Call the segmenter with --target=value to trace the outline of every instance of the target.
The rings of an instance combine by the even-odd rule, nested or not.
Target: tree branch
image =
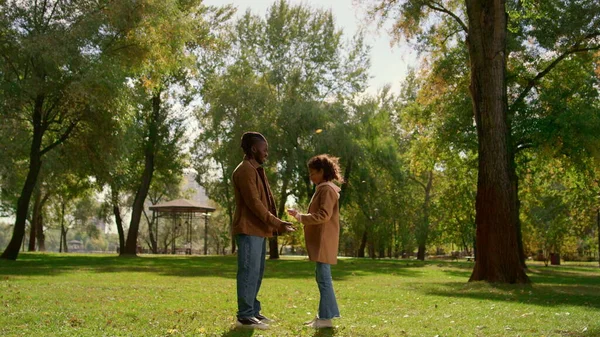
[[[433,10],[446,14],[453,18],[460,26],[464,32],[468,34],[469,30],[467,26],[458,15],[457,15],[443,6],[441,3],[437,3],[434,1],[430,1],[432,2],[426,2],[426,6]]]
[[[41,156],[50,151],[57,146],[65,142],[69,137],[72,132],[78,124],[78,121],[73,121],[68,127],[58,140],[57,140],[42,150],[40,153]]]
[[[568,56],[572,54],[589,51],[600,50],[600,45],[595,46],[591,47],[581,47],[579,42],[559,56],[553,61],[543,70],[538,73],[534,78],[529,80],[527,85],[515,100],[510,106],[509,110],[513,111],[513,107],[514,107],[521,103],[530,92],[537,83],[552,70],[563,60]],[[596,33],[585,36],[585,40],[594,38],[600,36],[600,32]]]
[[[417,183],[422,187],[425,189],[423,190],[427,190],[427,186],[422,182],[417,179],[413,176],[412,175],[408,175],[409,179],[410,179]]]

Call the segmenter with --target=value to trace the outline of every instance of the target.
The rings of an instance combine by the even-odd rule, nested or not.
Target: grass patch
[[[454,262],[353,259],[342,259],[332,271],[342,318],[335,321],[338,327],[331,330],[317,331],[303,327],[302,323],[315,315],[318,304],[318,292],[314,279],[314,264],[302,259],[286,259],[268,262],[260,295],[264,314],[278,321],[269,331],[237,331],[232,329],[235,320],[236,304],[235,287],[236,257],[198,257],[146,256],[135,258],[95,255],[21,254],[19,261],[0,261],[0,336],[285,336],[589,336],[600,336],[600,270],[595,263],[546,267],[536,264],[530,264],[531,286],[467,283],[473,263]]]

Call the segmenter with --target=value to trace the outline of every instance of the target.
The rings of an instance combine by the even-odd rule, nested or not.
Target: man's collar
[[[251,159],[245,158],[244,160],[248,161],[255,169],[257,169],[262,166],[253,158]]]

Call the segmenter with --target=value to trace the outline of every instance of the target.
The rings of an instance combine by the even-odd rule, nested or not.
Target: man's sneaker
[[[319,317],[316,317],[311,320],[303,323],[303,325],[308,326],[312,325],[318,318]]]
[[[274,322],[273,320],[268,318],[268,317],[261,315],[263,314],[259,314],[255,316],[255,318],[263,323],[268,324],[270,324]]]
[[[333,328],[333,324],[331,319],[318,319],[318,318],[314,320],[311,323],[306,325],[306,326],[317,329],[329,328]]]
[[[269,325],[264,323],[257,319],[253,317],[249,318],[238,318],[236,323],[236,327],[238,328],[242,328],[255,329],[265,330],[269,329]]]

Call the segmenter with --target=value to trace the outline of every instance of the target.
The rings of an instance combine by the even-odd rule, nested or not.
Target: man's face
[[[267,142],[263,141],[258,141],[253,145],[252,150],[254,159],[260,164],[262,165],[266,160],[268,156],[268,146]]]

